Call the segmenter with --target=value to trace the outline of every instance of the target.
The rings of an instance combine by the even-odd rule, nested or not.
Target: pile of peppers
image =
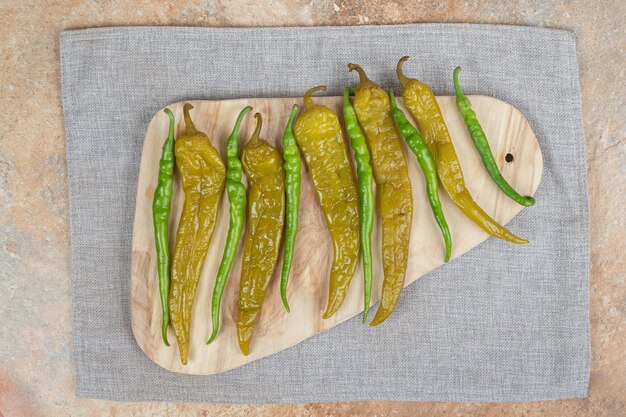
[[[346,296],[360,257],[364,274],[363,323],[367,321],[373,283],[372,234],[377,204],[382,226],[382,295],[380,305],[370,325],[375,327],[389,318],[398,303],[405,281],[413,216],[413,195],[403,141],[414,155],[425,177],[427,199],[443,240],[443,260],[448,262],[452,254],[452,238],[439,197],[439,183],[453,202],[467,217],[491,235],[513,243],[528,243],[492,219],[473,199],[466,187],[460,163],[436,98],[428,85],[403,74],[403,64],[409,57],[402,57],[396,67],[403,103],[418,126],[413,125],[397,104],[393,90],[385,91],[369,78],[359,65],[349,64],[348,69],[359,74],[359,85],[343,89],[342,120],[332,109],[314,102],[311,94],[327,89],[321,85],[304,92],[302,113],[295,103],[284,128],[281,152],[261,138],[262,114],[255,113],[256,129],[243,147],[240,160],[239,132],[246,115],[253,110],[249,106],[242,109],[227,140],[225,165],[206,134],[196,129],[190,114],[193,106],[187,103],[183,105],[184,133],[175,140],[175,116],[169,109],[163,109],[169,120],[168,135],[164,143],[153,201],[153,214],[159,290],[162,310],[161,332],[164,345],[169,346],[167,333],[170,323],[176,336],[182,364],[188,363],[192,308],[204,261],[213,235],[224,187],[229,201],[229,229],[213,290],[211,312],[212,330],[207,343],[211,343],[219,334],[221,299],[246,225],[239,288],[237,331],[240,350],[245,355],[249,354],[254,330],[282,249],[283,253],[280,293],[285,310],[290,313],[287,290],[294,258],[299,219],[302,158],[310,177],[327,225],[334,252],[329,278],[327,308],[321,317],[329,318],[339,310]],[[522,206],[533,206],[535,198],[518,194],[501,174],[487,138],[459,83],[460,66],[453,71],[456,104],[486,170],[495,183],[509,197]],[[175,166],[179,174],[185,199],[172,260],[168,244],[169,225]],[[245,172],[248,188],[242,181]]]

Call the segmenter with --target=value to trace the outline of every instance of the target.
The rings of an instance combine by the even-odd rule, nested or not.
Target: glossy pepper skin
[[[244,355],[248,354],[255,324],[262,307],[270,281],[277,263],[284,222],[285,208],[285,176],[282,157],[278,150],[259,138],[262,121],[261,115],[256,112],[257,126],[251,138],[244,148],[242,157],[243,167],[248,179],[247,233],[245,238],[239,294],[237,329],[240,349]]]
[[[176,140],[175,148],[176,164],[179,171],[185,198],[176,238],[176,244],[172,268],[172,276],[169,300],[171,320],[178,342],[182,364],[187,364],[190,340],[189,336],[192,308],[200,276],[216,223],[218,209],[225,182],[225,167],[218,152],[211,144],[207,135],[196,130],[188,111],[194,107],[187,102],[184,106],[184,115],[186,126],[186,132]]]
[[[350,101],[350,89],[346,87],[343,93],[343,111],[344,125],[352,147],[357,167],[357,183],[359,195],[360,221],[360,230],[361,248],[364,278],[364,309],[362,323],[366,322],[371,299],[372,279],[372,259],[371,238],[373,227],[375,211],[375,203],[373,187],[373,178],[372,167],[370,163],[370,156],[365,137],[360,129],[355,111]]]
[[[445,262],[449,261],[451,255],[452,245],[452,240],[448,225],[444,215],[438,193],[438,181],[435,161],[430,152],[422,137],[408,120],[403,111],[398,108],[394,96],[393,90],[389,90],[389,95],[392,111],[392,115],[399,131],[404,138],[412,152],[414,153],[423,172],[426,180],[426,190],[428,199],[434,216],[443,236],[445,245],[445,254],[444,258]]]
[[[491,177],[496,184],[506,195],[519,204],[526,207],[534,205],[535,199],[530,196],[522,196],[505,180],[500,171],[495,160],[486,136],[477,118],[475,113],[472,109],[470,100],[464,94],[457,79],[462,68],[456,67],[453,73],[453,79],[456,96],[456,104],[467,128],[475,147],[479,153],[484,166]]]
[[[438,104],[432,91],[427,85],[415,79],[406,77],[402,71],[402,65],[409,58],[405,56],[397,64],[397,75],[402,87],[402,97],[406,106],[416,121],[427,145],[436,162],[438,175],[440,180],[451,199],[467,217],[484,230],[493,236],[515,243],[527,243],[528,241],[513,234],[490,217],[474,201],[465,185],[462,169],[449,133]]]
[[[386,320],[394,310],[403,289],[409,253],[409,245],[413,214],[413,205],[411,184],[401,138],[397,130],[391,114],[391,107],[387,93],[368,78],[360,65],[349,64],[350,71],[357,71],[360,77],[360,83],[356,90],[353,105],[359,122],[365,134],[371,152],[373,172],[377,185],[377,196],[382,222],[382,249],[384,277],[381,302],[378,310],[370,325],[375,326]]]
[[[162,155],[159,164],[158,182],[154,193],[152,209],[157,259],[157,266],[159,282],[159,290],[162,309],[162,338],[166,346],[170,346],[167,336],[167,330],[169,323],[169,305],[168,301],[170,282],[170,263],[169,240],[168,225],[171,208],[171,201],[173,194],[174,152],[174,131],[175,121],[174,116],[170,109],[167,108],[163,110],[167,115],[169,119],[169,133],[163,146]]]
[[[231,270],[240,240],[245,219],[246,199],[246,189],[241,181],[243,172],[242,165],[238,155],[238,136],[241,124],[247,113],[251,111],[253,107],[247,106],[239,113],[234,127],[227,140],[226,153],[227,160],[226,179],[226,188],[229,201],[229,227],[225,246],[221,261],[216,278],[212,299],[212,332],[207,344],[211,343],[218,334],[219,326],[221,301],[225,286]]]
[[[281,279],[281,297],[286,311],[290,312],[286,291],[292,264],[296,238],[298,229],[301,185],[301,161],[295,137],[293,131],[293,125],[299,110],[298,106],[294,103],[282,138],[283,144],[283,154],[285,174],[286,202],[286,222],[285,231],[284,252]]]
[[[330,273],[328,305],[322,318],[329,318],[338,310],[344,300],[355,271],[359,256],[360,237],[359,232],[359,220],[358,193],[338,117],[335,112],[323,105],[316,105],[310,97],[314,92],[327,89],[324,85],[309,89],[304,95],[304,110],[295,123],[294,131],[298,145],[302,152],[331,236],[334,254]]]

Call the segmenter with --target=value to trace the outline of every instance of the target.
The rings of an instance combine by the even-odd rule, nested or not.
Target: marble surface
[[[295,0],[192,0],[184,2],[53,0],[2,0],[0,8],[0,242],[0,417],[79,416],[224,416],[228,415],[379,416],[620,416],[626,414],[626,264],[622,240],[626,227],[624,212],[626,189],[626,103],[623,86],[626,81],[626,33],[623,25],[626,3],[622,0],[519,0],[511,3],[500,0],[435,1]],[[59,81],[59,33],[65,29],[120,25],[263,26],[382,24],[413,22],[461,22],[514,24],[570,29],[577,33],[588,167],[591,216],[591,276],[590,291],[593,361],[588,399],[512,404],[480,404],[373,402],[285,405],[241,405],[146,403],[119,403],[75,398],[71,354],[71,307],[69,239],[65,152]]]

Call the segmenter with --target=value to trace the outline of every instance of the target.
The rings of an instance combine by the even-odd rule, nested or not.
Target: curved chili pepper
[[[285,174],[286,202],[286,218],[284,252],[281,279],[281,297],[286,311],[290,312],[286,293],[293,257],[296,237],[298,229],[298,223],[300,200],[301,176],[301,161],[295,137],[293,131],[293,125],[299,109],[297,105],[294,104],[287,124],[284,131],[283,138],[283,154]]]
[[[448,225],[445,218],[438,193],[438,181],[435,161],[433,157],[421,136],[408,120],[403,111],[398,108],[394,96],[393,90],[389,90],[389,95],[392,111],[392,115],[399,131],[406,141],[410,149],[414,153],[425,176],[427,196],[434,216],[443,236],[445,244],[445,262],[449,261],[451,255],[452,243],[451,237]]]
[[[472,109],[470,100],[466,97],[461,89],[458,79],[461,68],[457,66],[453,73],[453,79],[456,96],[456,103],[460,113],[462,116],[471,138],[476,148],[480,155],[484,166],[491,177],[498,187],[509,197],[519,204],[527,207],[535,204],[535,199],[530,196],[521,196],[503,177],[498,167],[491,150],[486,136],[477,118],[475,113]]]
[[[467,217],[484,230],[493,236],[515,243],[527,243],[528,241],[513,234],[489,216],[476,204],[465,185],[462,169],[449,133],[438,104],[432,90],[425,84],[415,79],[406,77],[402,71],[402,64],[409,58],[405,55],[397,64],[397,75],[402,87],[402,95],[404,103],[414,118],[436,163],[439,178],[451,199]]]
[[[259,138],[262,121],[261,115],[256,112],[257,126],[249,142],[244,146],[242,160],[244,170],[248,178],[248,193],[247,230],[244,246],[239,295],[237,329],[240,349],[244,355],[248,355],[253,331],[266,295],[267,289],[277,263],[284,222],[285,206],[285,176],[280,153],[275,148]]]
[[[382,248],[384,277],[381,302],[378,310],[370,325],[375,326],[386,320],[394,310],[403,288],[408,260],[410,235],[413,215],[413,205],[411,184],[401,138],[392,119],[389,98],[386,92],[369,79],[361,67],[354,64],[348,64],[349,71],[357,71],[361,81],[357,88],[353,105],[359,122],[365,134],[371,152],[373,172],[377,185],[377,197],[382,219]]]
[[[178,342],[182,364],[187,364],[190,340],[189,336],[192,308],[196,293],[198,283],[207,252],[212,239],[225,180],[225,166],[216,149],[212,146],[208,137],[205,133],[197,131],[188,112],[194,107],[186,102],[183,108],[187,132],[176,140],[175,147],[176,164],[179,171],[185,198],[176,238],[176,244],[172,267],[172,276],[169,300],[171,320]]]
[[[171,207],[171,201],[173,193],[174,151],[174,131],[175,121],[174,116],[170,109],[166,108],[163,110],[169,116],[169,134],[163,146],[162,155],[159,164],[158,182],[154,193],[152,209],[153,215],[153,220],[157,258],[157,266],[159,282],[159,290],[162,309],[162,338],[166,346],[170,346],[167,337],[167,330],[169,323],[169,306],[168,301],[170,282],[170,260],[168,226]]]
[[[225,286],[231,270],[239,243],[245,219],[246,199],[246,189],[242,182],[242,164],[238,156],[238,136],[241,124],[246,114],[251,111],[253,107],[247,106],[239,113],[234,127],[227,140],[226,151],[227,159],[226,182],[226,188],[229,201],[229,227],[225,246],[214,287],[212,299],[212,332],[207,344],[211,343],[218,334],[221,301]]]
[[[350,89],[346,86],[343,93],[343,115],[346,132],[350,140],[357,166],[357,182],[359,195],[360,217],[360,232],[362,259],[364,276],[364,309],[362,323],[366,322],[371,299],[372,281],[372,259],[371,238],[374,220],[375,208],[372,167],[370,163],[370,155],[365,138],[358,124],[356,113],[350,101]]]
[[[320,205],[324,214],[333,245],[334,256],[330,274],[328,304],[322,318],[329,318],[338,310],[344,300],[355,271],[359,255],[359,220],[358,193],[338,118],[334,111],[323,105],[316,105],[310,97],[314,92],[327,89],[324,85],[310,88],[304,95],[304,110],[295,123],[294,131],[298,145],[302,152]]]

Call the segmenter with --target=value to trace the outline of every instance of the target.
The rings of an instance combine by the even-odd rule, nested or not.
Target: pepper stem
[[[364,70],[359,65],[350,63],[348,66],[349,71],[355,71],[359,74],[360,82],[357,88],[357,90],[364,88],[377,88],[376,84],[368,78]]]
[[[311,97],[312,94],[318,91],[325,91],[327,87],[323,85],[318,85],[320,86],[313,87],[306,91],[303,98],[304,102],[305,108],[313,107],[315,105]]]
[[[410,78],[406,77],[403,72],[402,68],[405,61],[406,62],[409,58],[409,56],[403,56],[398,62],[396,70],[397,76],[401,84],[401,85],[403,89],[410,80]]]
[[[231,134],[232,135],[233,134],[236,136],[240,129],[240,127],[244,117],[246,116],[246,114],[252,110],[252,106],[246,106],[240,113],[237,118],[236,121],[235,125]]]
[[[294,104],[291,111],[290,116],[288,120],[287,127],[285,127],[291,131],[293,127],[294,122],[298,114],[299,108],[297,104]]]
[[[193,122],[189,114],[189,110],[195,108],[189,103],[185,103],[183,108],[185,124],[186,124],[186,135],[192,135],[196,133],[197,133],[197,131]]]
[[[390,89],[388,94],[389,96],[391,108],[392,110],[396,110],[398,109],[397,104],[395,99],[394,90],[392,89]]]
[[[167,148],[168,152],[172,150],[174,146],[175,123],[174,113],[173,115],[172,111],[168,108],[162,110],[166,113],[169,119],[169,130],[168,135],[164,149]]]
[[[460,86],[458,78],[461,70],[461,66],[457,66],[454,71],[453,74],[453,79],[455,92],[457,96],[463,96],[463,93]]]
[[[255,129],[250,139],[249,143],[254,144],[258,143],[260,140],[259,136],[262,125],[262,116],[261,114],[257,112],[254,116],[257,122]]]

